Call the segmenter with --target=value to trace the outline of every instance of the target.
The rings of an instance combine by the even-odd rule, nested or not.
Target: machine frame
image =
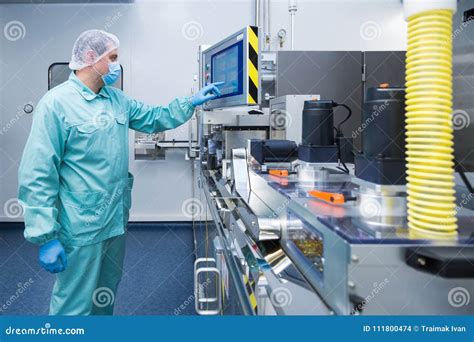
[[[260,53],[259,28],[254,26],[248,26],[243,29],[229,36],[223,40],[203,50],[201,54],[201,75],[205,75],[201,79],[201,88],[212,81],[212,58],[218,54],[238,43],[242,42],[242,70],[238,70],[242,77],[242,94],[231,96],[225,96],[211,101],[204,105],[204,109],[208,110],[211,109],[237,106],[258,105],[261,100],[260,90],[261,88],[261,80],[259,76],[260,64],[261,62],[259,57]]]

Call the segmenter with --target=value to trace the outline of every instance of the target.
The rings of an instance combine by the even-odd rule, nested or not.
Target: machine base
[[[367,157],[364,154],[358,153],[355,156],[355,176],[367,181],[383,185],[405,185],[406,183],[405,161],[403,159],[383,158],[376,158],[372,159]]]
[[[318,146],[298,145],[298,159],[306,162],[315,163],[338,163],[338,149],[337,145],[323,146]]]

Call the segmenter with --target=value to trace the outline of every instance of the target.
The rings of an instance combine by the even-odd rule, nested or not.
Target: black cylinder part
[[[372,87],[367,90],[366,98],[364,103],[362,125],[361,123],[363,152],[368,157],[380,157],[401,159],[405,157],[405,88],[399,87]]]
[[[325,101],[312,100],[304,102],[303,116],[302,145],[323,146],[334,145],[334,114],[333,109],[334,105],[333,101]]]

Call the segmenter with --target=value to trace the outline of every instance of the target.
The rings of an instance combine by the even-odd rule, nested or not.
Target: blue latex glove
[[[42,267],[48,271],[52,273],[56,273],[61,272],[65,270],[67,266],[67,257],[64,248],[59,240],[53,240],[41,246],[39,250],[39,260]]]
[[[203,88],[191,98],[191,102],[193,106],[197,106],[201,105],[210,100],[212,100],[220,96],[221,96],[221,92],[218,88],[217,86],[224,84],[224,82],[216,82],[218,83],[213,83],[208,85]]]

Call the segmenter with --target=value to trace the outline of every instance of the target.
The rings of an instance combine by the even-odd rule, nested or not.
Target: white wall
[[[361,50],[365,51],[388,50],[406,50],[406,25],[403,15],[403,7],[401,1],[395,0],[297,0],[298,10],[295,16],[295,50]],[[272,41],[272,47],[275,49],[279,48],[279,41],[276,34],[282,28],[287,31],[287,42],[283,49],[289,49],[291,26],[290,16],[288,10],[288,0],[271,0],[270,10]]]
[[[197,49],[200,44],[211,44],[249,24],[253,24],[254,9],[252,0],[227,1],[194,0],[154,1],[138,0],[131,4],[42,4],[0,5],[0,35],[8,23],[19,21],[24,27],[24,37],[17,40],[7,39],[4,33],[0,38],[0,220],[20,220],[5,204],[13,205],[17,194],[17,168],[31,123],[31,116],[21,114],[24,103],[36,103],[47,90],[47,69],[52,62],[69,61],[72,44],[79,33],[88,28],[105,28],[121,38],[120,59],[124,69],[124,90],[132,96],[152,104],[165,104],[175,96],[189,95],[194,85],[193,74],[197,73]],[[405,48],[406,29],[399,0],[371,1],[300,1],[296,19],[296,49],[333,50],[400,50]],[[192,182],[191,163],[184,160],[184,151],[175,151],[167,154],[166,161],[130,161],[130,168],[136,177],[131,220],[185,220],[181,208],[184,201],[192,196]],[[274,37],[280,28],[290,29],[287,1],[271,0],[271,29]],[[187,127],[167,134],[173,137],[186,136]],[[133,148],[130,144],[130,155],[133,156]],[[273,45],[279,44],[274,38]]]

